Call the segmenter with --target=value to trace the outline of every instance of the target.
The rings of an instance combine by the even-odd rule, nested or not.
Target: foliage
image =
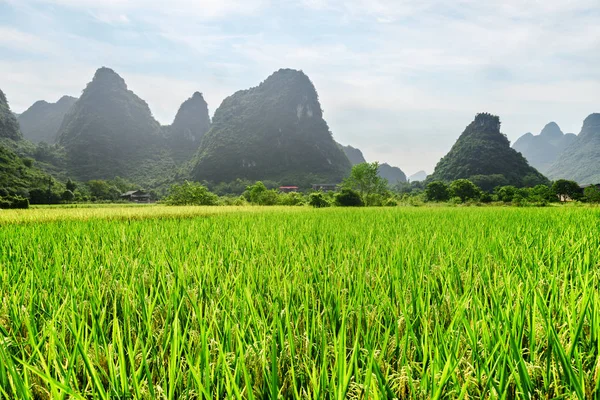
[[[306,201],[305,197],[300,193],[296,192],[293,192],[289,193],[285,193],[279,194],[279,198],[278,203],[279,205],[290,206],[298,206],[303,205],[307,202]]]
[[[597,212],[571,207],[529,210],[498,208],[421,208],[293,210],[250,207],[243,209],[147,206],[107,208],[40,209],[0,212],[0,263],[2,267],[0,315],[2,338],[0,346],[0,393],[8,399],[60,398],[171,398],[340,399],[347,398],[382,399],[597,398],[597,323],[600,310]]]
[[[459,179],[471,179],[471,177],[481,182],[481,176],[494,176],[496,180],[499,174],[507,180],[499,184],[521,187],[527,184],[532,184],[546,183],[547,179],[527,163],[527,159],[510,147],[510,142],[500,131],[500,117],[484,113],[477,115],[472,123],[467,126],[450,151],[437,165],[433,174],[428,177],[428,181],[439,180],[449,182]],[[491,190],[493,184],[485,185],[487,190]],[[529,176],[527,182],[523,182],[526,176]]]
[[[171,186],[168,196],[163,200],[164,204],[181,206],[184,205],[209,206],[218,205],[219,199],[217,195],[211,192],[204,186],[199,183],[186,181],[182,184],[175,184]]]
[[[372,163],[364,163],[353,166],[349,177],[344,180],[343,185],[344,188],[350,189],[358,192],[365,206],[369,206],[369,195],[374,194],[381,194],[386,192],[388,183],[378,175],[379,165],[376,161]]]
[[[73,192],[72,191],[67,189],[67,190],[64,191],[61,196],[61,199],[66,202],[72,202],[74,199],[75,201],[75,196]]]
[[[470,200],[477,200],[480,196],[480,192],[479,188],[470,181],[466,179],[459,179],[452,182],[449,187],[449,190],[451,197],[457,197],[463,202]]]
[[[427,184],[425,191],[426,200],[428,201],[441,202],[449,200],[450,196],[448,186],[444,182],[440,181],[434,181]]]
[[[268,206],[277,204],[279,199],[278,192],[273,189],[268,189],[263,182],[259,181],[254,184],[255,185],[248,186],[244,194],[244,196],[247,200],[249,202],[256,205],[264,205]]]
[[[340,182],[348,173],[352,165],[334,140],[324,119],[316,90],[307,76],[300,71],[280,70],[272,75],[257,87],[240,91],[225,99],[215,113],[210,131],[205,134],[200,148],[193,162],[192,177],[197,181],[230,182],[236,179],[261,180],[272,180],[291,185],[301,186],[297,179],[312,174],[316,183]],[[302,182],[303,187],[309,186],[311,182]]]
[[[334,200],[336,205],[344,207],[354,207],[363,206],[364,204],[361,198],[361,196],[358,192],[348,188],[344,188],[334,195]]]
[[[509,186],[508,180],[503,175],[499,174],[494,174],[490,175],[475,175],[467,178],[483,191],[490,193],[494,192],[495,188],[503,186]]]
[[[332,204],[330,202],[322,192],[314,192],[309,195],[309,199],[308,204],[313,207],[316,208],[323,208],[328,207]]]
[[[592,185],[585,188],[583,193],[586,201],[592,203],[600,203],[600,189],[596,186]]]
[[[0,89],[0,138],[5,138],[13,140],[18,140],[22,138],[22,137],[17,120],[15,116],[12,112],[9,105],[6,97],[4,93]]]
[[[552,187],[552,191],[562,202],[570,200],[579,200],[582,196],[581,190],[577,182],[572,181],[563,179],[559,179],[553,183]]]
[[[495,193],[498,199],[498,201],[502,201],[503,202],[508,203],[512,202],[514,197],[518,194],[518,190],[516,187],[512,186],[508,185],[510,186],[504,186],[496,188]]]
[[[29,208],[29,200],[26,198],[16,195],[18,196],[3,196],[5,197],[0,196],[0,209],[25,209]]]

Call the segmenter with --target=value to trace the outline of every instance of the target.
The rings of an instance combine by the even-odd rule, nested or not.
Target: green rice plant
[[[0,399],[103,399],[124,398],[147,399],[340,399],[553,398],[588,399],[600,396],[599,322],[600,242],[598,208],[554,207],[541,209],[496,207],[474,208],[436,207],[363,209],[291,207],[150,207],[38,208],[0,212]]]

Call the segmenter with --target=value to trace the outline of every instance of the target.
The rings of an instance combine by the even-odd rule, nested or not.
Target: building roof
[[[298,187],[296,186],[280,186],[279,189],[298,189]]]
[[[122,194],[121,197],[134,196],[134,195],[145,196],[149,196],[145,191],[141,190],[131,190],[133,191],[128,191]]]

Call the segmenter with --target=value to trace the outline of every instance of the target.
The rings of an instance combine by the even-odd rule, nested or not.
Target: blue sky
[[[156,118],[165,125],[171,122],[180,104],[196,90],[203,92],[212,114],[226,96],[259,83],[278,68],[301,68],[314,82],[330,127],[337,141],[360,148],[368,159],[397,165],[410,174],[422,169],[430,172],[478,111],[487,111],[501,116],[504,133],[513,141],[528,130],[537,134],[548,121],[556,121],[564,131],[578,133],[585,116],[600,110],[600,4],[597,0],[498,1],[454,0],[168,0],[0,0],[0,86],[6,93],[13,109],[20,113],[37,100],[55,101],[65,94],[78,96],[99,66],[113,67],[127,82],[130,89],[148,102]]]

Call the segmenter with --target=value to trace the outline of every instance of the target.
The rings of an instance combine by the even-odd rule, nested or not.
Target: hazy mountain
[[[432,175],[428,177],[429,181],[435,180],[450,181],[463,178],[469,178],[477,176],[481,181],[481,177],[490,176],[503,176],[507,184],[518,186],[531,185],[548,181],[545,177],[534,168],[530,166],[525,158],[515,150],[510,147],[510,142],[500,131],[500,117],[485,113],[481,113],[476,116],[474,121],[468,125],[446,156],[441,159]]]
[[[5,138],[15,140],[23,139],[21,133],[19,129],[19,125],[15,116],[10,109],[7,99],[4,93],[0,89],[0,138]]]
[[[590,114],[585,120],[581,131],[572,142],[560,155],[548,171],[548,176],[553,179],[558,179],[562,178],[567,179],[574,180],[581,184],[593,184],[600,183],[600,113]]]
[[[147,103],[128,89],[124,80],[111,69],[103,67],[97,70],[92,81],[87,85],[80,98],[65,116],[58,135],[58,141],[66,150],[68,168],[71,174],[81,180],[98,179],[109,179],[120,176],[145,184],[167,170],[174,170],[175,166],[169,157],[170,151],[166,148],[159,123],[154,119]]]
[[[399,183],[403,183],[407,181],[406,175],[400,168],[391,166],[387,163],[379,164],[379,176],[387,180],[390,185],[395,185]]]
[[[195,92],[192,97],[186,100],[180,107],[172,125],[166,128],[169,144],[173,151],[175,159],[181,162],[190,158],[197,150],[201,140],[204,135],[210,128],[210,119],[208,110],[208,106],[201,93]]]
[[[426,172],[421,170],[414,174],[408,177],[408,181],[411,182],[425,181],[427,177],[428,176]]]
[[[308,185],[312,182],[339,182],[348,174],[351,167],[349,160],[333,139],[328,126],[323,117],[317,93],[312,83],[304,73],[289,69],[283,69],[274,73],[257,87],[240,91],[225,99],[215,113],[211,128],[202,140],[201,147],[196,155],[192,173],[193,179],[217,182],[228,182],[239,178],[254,180],[272,180],[287,184]]]
[[[515,150],[521,152],[531,165],[542,172],[546,172],[558,157],[574,140],[577,135],[571,134],[564,134],[558,125],[554,122],[550,122],[543,129],[539,135],[535,135],[527,133],[520,137],[512,146]]]
[[[75,103],[78,99],[68,96],[64,96],[55,103],[49,103],[42,100],[35,103],[24,112],[18,116],[18,121],[22,132],[25,138],[35,143],[43,141],[52,144],[56,141],[58,131],[60,128],[65,115]]]
[[[387,163],[379,164],[379,171],[378,175],[383,178],[387,180],[390,185],[394,185],[398,183],[406,182],[406,176],[400,168],[391,166]],[[340,148],[344,151],[347,157],[350,161],[352,165],[354,165],[367,162],[364,157],[362,151],[358,149],[351,146],[345,146],[338,144]]]
[[[349,146],[344,146],[340,144],[339,146],[340,146],[346,155],[352,165],[356,165],[361,163],[365,163],[366,161],[363,154],[362,155],[362,151],[358,149],[348,145]]]

